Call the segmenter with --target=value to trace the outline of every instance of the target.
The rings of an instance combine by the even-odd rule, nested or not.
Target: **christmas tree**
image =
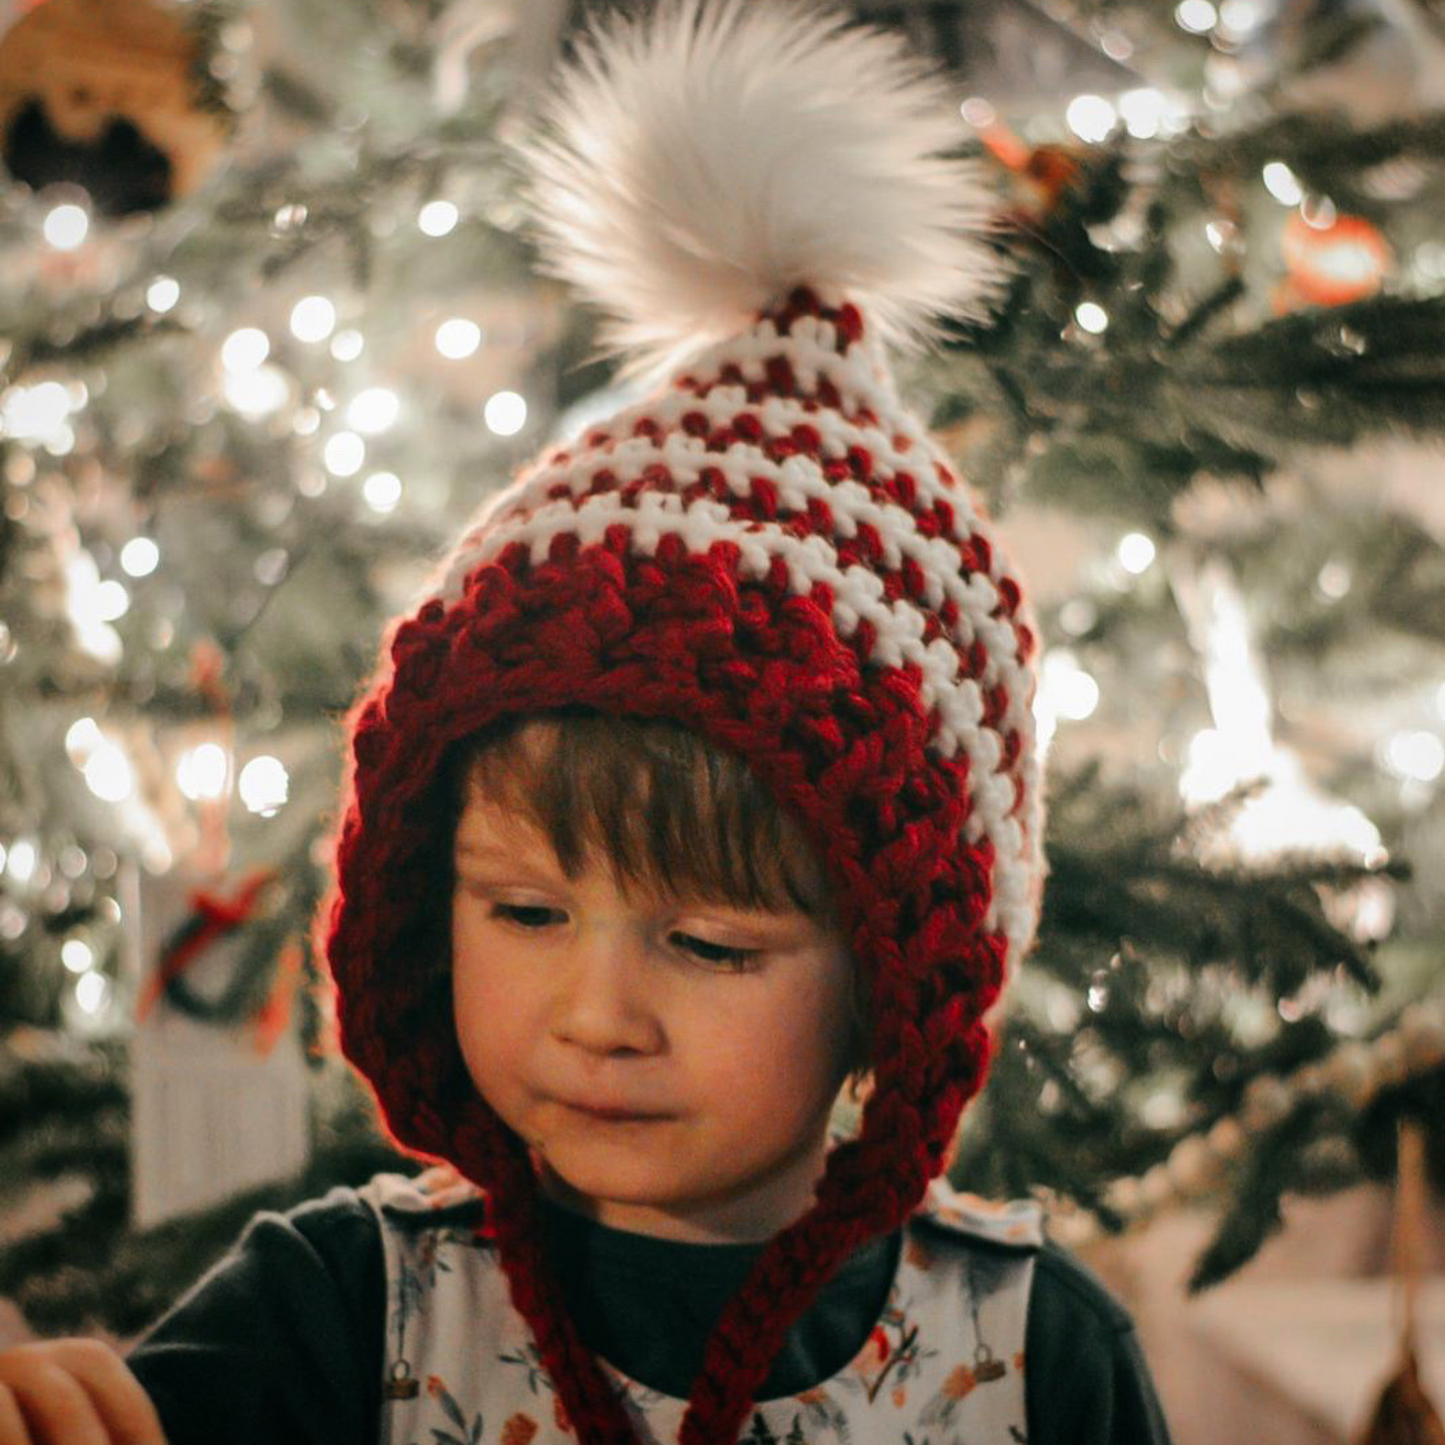
[[[7,1221],[0,1284],[40,1331],[140,1328],[230,1240],[247,1215],[396,1164],[329,1043],[324,986],[308,940],[340,765],[336,725],[373,657],[377,635],[480,499],[542,443],[618,406],[624,387],[594,354],[594,320],[534,273],[507,148],[530,88],[580,19],[581,7],[277,0],[164,8],[147,0],[43,0],[0,37],[0,372],[0,1212]],[[1044,1195],[1066,1239],[1124,1228],[1182,1199],[1208,1201],[1219,1225],[1194,1279],[1208,1285],[1243,1263],[1277,1224],[1286,1191],[1331,1189],[1390,1168],[1396,1118],[1425,1118],[1437,1178],[1445,1175],[1445,1009],[1437,966],[1445,920],[1428,884],[1445,850],[1445,572],[1429,457],[1445,427],[1445,101],[1437,20],[1189,0],[1176,9],[858,4],[859,18],[900,27],[954,75],[961,144],[985,157],[998,181],[1011,286],[988,323],[956,326],[901,378],[997,514],[1037,597],[1046,645],[1038,713],[1051,742],[1050,884],[1039,942],[1006,1005],[990,1088],[969,1115],[953,1175],[978,1193]]]

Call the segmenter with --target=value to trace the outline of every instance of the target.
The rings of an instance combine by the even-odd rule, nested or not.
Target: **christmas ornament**
[[[1402,1295],[1403,1311],[1399,1368],[1383,1390],[1373,1416],[1360,1441],[1360,1445],[1445,1445],[1445,1424],[1421,1385],[1416,1349],[1417,1298],[1420,1282],[1426,1194],[1423,1132],[1418,1124],[1404,1119],[1399,1125],[1396,1212],[1394,1248],[1395,1271]]]
[[[0,39],[0,153],[11,176],[37,189],[56,183],[77,184],[88,193],[96,212],[114,216],[156,210],[197,188],[232,130],[230,113],[212,93],[197,33],[176,13],[145,0],[41,0]]]
[[[136,907],[140,957],[153,961],[142,979],[131,1053],[133,1080],[131,1128],[133,1222],[144,1229],[294,1174],[304,1167],[310,1150],[308,1073],[300,1041],[290,1023],[290,1010],[302,964],[302,952],[278,910],[269,910],[277,875],[259,868],[223,892],[214,880],[168,876],[144,880]]]
[[[1361,300],[1379,291],[1393,263],[1392,251],[1381,232],[1367,219],[1356,216],[1338,216],[1327,226],[1312,225],[1298,210],[1287,221],[1281,242],[1289,278],[1280,301],[1286,310],[1290,303],[1338,306]]]

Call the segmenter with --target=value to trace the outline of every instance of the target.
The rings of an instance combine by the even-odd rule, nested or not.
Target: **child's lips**
[[[566,1109],[604,1122],[630,1122],[659,1121],[670,1116],[654,1111],[642,1110],[624,1105],[557,1098],[556,1102]]]

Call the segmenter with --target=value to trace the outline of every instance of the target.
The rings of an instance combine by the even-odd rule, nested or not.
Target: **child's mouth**
[[[603,1106],[559,1100],[564,1108],[597,1120],[609,1122],[640,1122],[659,1121],[667,1116],[661,1114],[639,1111],[621,1107]]]

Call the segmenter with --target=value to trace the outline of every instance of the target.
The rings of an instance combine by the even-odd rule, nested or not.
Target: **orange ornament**
[[[55,181],[76,182],[91,192],[96,209],[112,214],[153,209],[198,187],[234,127],[231,113],[203,95],[201,47],[193,26],[175,7],[146,0],[44,0],[31,6],[0,40],[0,140],[10,173],[38,188]]]
[[[1337,306],[1360,300],[1379,291],[1393,263],[1393,252],[1379,229],[1362,216],[1339,216],[1329,227],[1312,226],[1297,210],[1286,224],[1282,244],[1291,287],[1304,302],[1326,306]]]

